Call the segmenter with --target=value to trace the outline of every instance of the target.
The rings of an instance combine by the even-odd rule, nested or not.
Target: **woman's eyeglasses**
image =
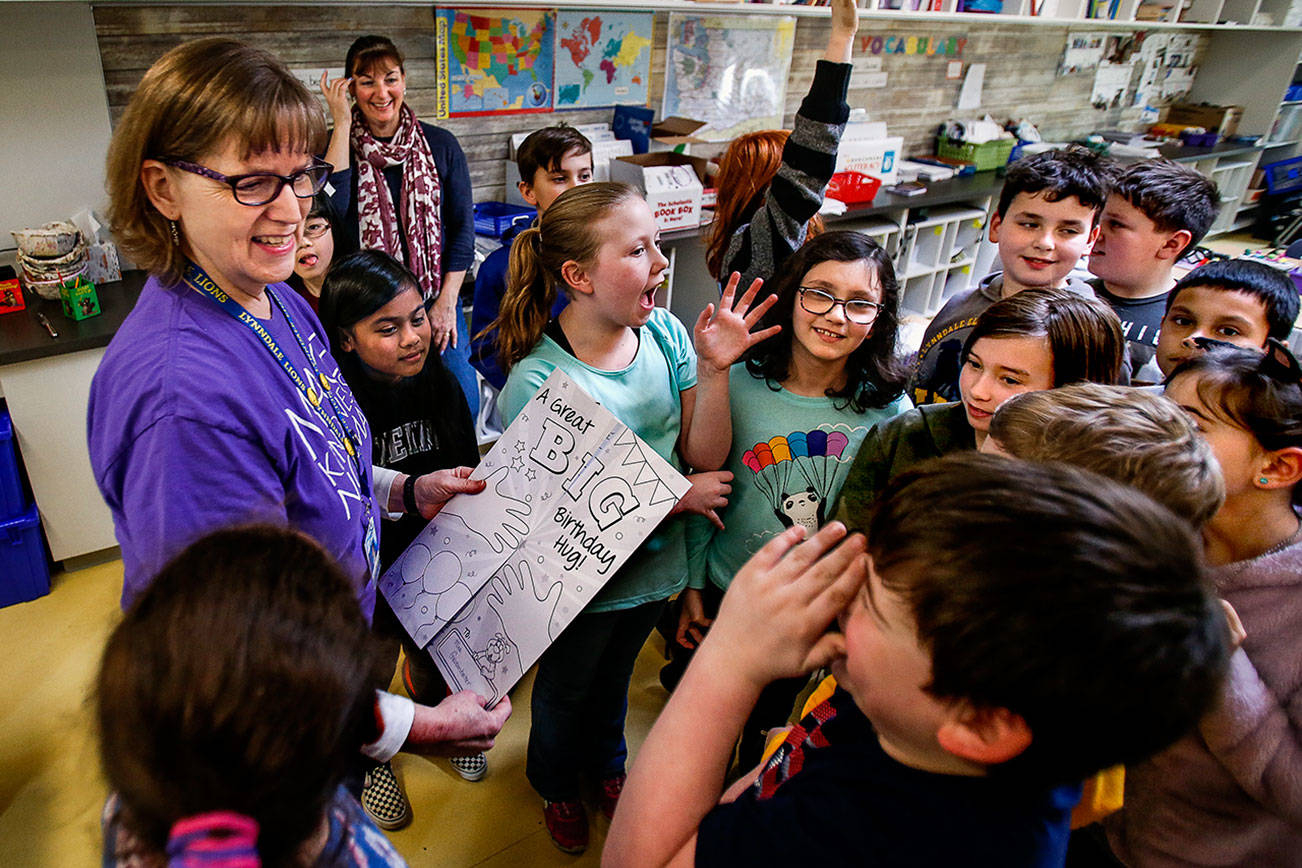
[[[178,169],[215,180],[229,186],[232,190],[236,201],[246,206],[260,206],[270,203],[279,196],[285,185],[289,185],[294,195],[300,198],[310,198],[322,189],[333,167],[330,163],[315,159],[312,165],[287,176],[264,172],[227,176],[198,164],[182,160],[164,159],[159,161]]]
[[[809,287],[798,287],[799,303],[804,310],[814,315],[824,315],[840,304],[846,317],[850,322],[861,325],[867,325],[874,322],[883,306],[879,303],[861,299],[842,300],[823,290]]]

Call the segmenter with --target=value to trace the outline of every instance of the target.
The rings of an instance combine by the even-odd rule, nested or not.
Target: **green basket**
[[[978,144],[974,144],[951,140],[942,135],[937,138],[937,152],[940,157],[973,163],[978,172],[1000,168],[1006,164],[1016,143],[1016,139],[1001,139]]]

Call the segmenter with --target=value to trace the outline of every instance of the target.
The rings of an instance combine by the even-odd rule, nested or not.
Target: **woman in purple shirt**
[[[415,478],[372,471],[370,429],[328,351],[328,344],[306,302],[283,283],[293,270],[298,235],[312,195],[321,189],[331,168],[312,156],[325,146],[324,118],[314,97],[273,56],[226,38],[188,42],[168,52],[145,74],[115,132],[108,158],[109,217],[119,245],[151,274],[135,307],[111,342],[91,387],[88,427],[90,456],[97,483],[112,512],[125,566],[124,607],[168,561],[196,539],[216,529],[258,522],[291,527],[318,541],[350,577],[365,618],[374,606],[380,510],[432,514],[454,493],[481,489],[464,467]],[[385,760],[405,744],[429,753],[462,754],[487,749],[510,711],[508,702],[486,712],[473,694],[463,692],[429,708],[381,693],[376,705],[386,729],[369,753]]]

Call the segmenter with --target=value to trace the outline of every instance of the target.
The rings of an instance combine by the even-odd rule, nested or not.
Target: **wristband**
[[[409,474],[406,479],[403,486],[403,504],[406,512],[415,514],[419,514],[419,510],[415,495],[415,486],[417,478],[416,474]]]

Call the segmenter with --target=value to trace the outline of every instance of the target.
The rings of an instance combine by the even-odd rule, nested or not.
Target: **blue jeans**
[[[627,754],[624,732],[629,684],[635,660],[664,607],[664,601],[656,601],[625,610],[579,614],[540,658],[531,698],[532,724],[528,744],[526,775],[533,788],[547,801],[578,800],[581,774],[600,780],[623,773]]]
[[[479,409],[479,388],[474,369],[470,364],[470,337],[463,310],[459,304],[456,309],[457,329],[457,347],[448,346],[441,355],[441,359],[448,370],[456,379],[464,392],[472,420],[477,420]]]

